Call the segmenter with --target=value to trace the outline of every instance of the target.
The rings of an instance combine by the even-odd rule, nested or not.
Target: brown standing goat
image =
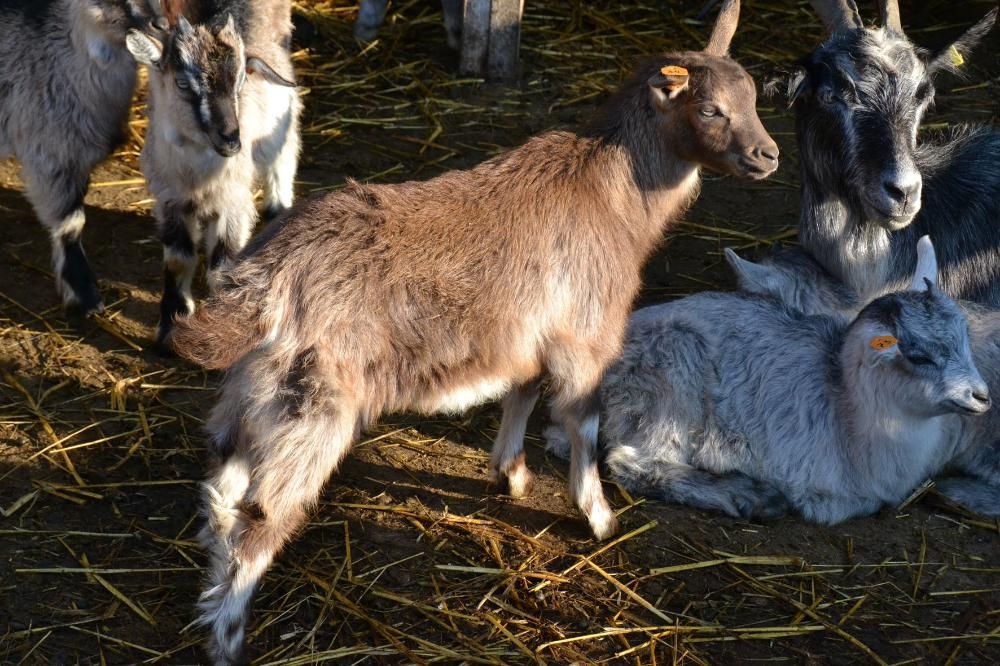
[[[532,482],[523,453],[523,435],[543,377],[549,378],[555,412],[573,442],[569,492],[599,539],[616,532],[616,519],[603,494],[595,458],[598,413],[597,390],[604,370],[619,352],[630,307],[640,284],[640,270],[668,223],[677,218],[697,195],[700,165],[742,177],[764,178],[777,167],[777,148],[756,116],[754,83],[748,74],[725,54],[737,23],[738,1],[727,0],[705,51],[666,54],[641,67],[586,132],[549,132],[471,170],[446,173],[430,181],[388,185],[350,184],[345,190],[303,202],[256,238],[202,311],[178,321],[172,342],[179,354],[208,368],[230,368],[209,422],[215,466],[206,487],[206,543],[211,555],[210,586],[202,597],[203,621],[211,627],[210,649],[219,664],[241,660],[246,617],[255,586],[282,545],[302,523],[328,477],[367,425],[387,411],[455,412],[502,396],[503,418],[490,461],[490,477],[516,497],[527,493]]]

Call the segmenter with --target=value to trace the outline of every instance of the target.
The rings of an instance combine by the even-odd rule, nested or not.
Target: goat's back
[[[251,244],[244,259],[230,272],[231,290],[257,291],[247,302],[261,301],[259,334],[292,354],[316,346],[348,362],[387,392],[376,400],[391,408],[412,402],[410,390],[439,392],[449,385],[496,376],[523,382],[538,375],[546,364],[547,346],[574,342],[576,338],[615,349],[639,281],[637,252],[629,236],[628,221],[642,214],[618,197],[603,192],[597,174],[615,167],[599,160],[588,160],[589,142],[569,134],[551,133],[469,171],[450,172],[429,181],[387,185],[349,185],[344,190],[305,201]],[[200,337],[197,313],[192,322],[178,326],[176,347],[181,354]],[[215,298],[204,309],[211,312]]]

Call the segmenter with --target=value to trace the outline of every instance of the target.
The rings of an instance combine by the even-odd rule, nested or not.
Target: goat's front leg
[[[160,317],[156,342],[158,348],[165,350],[169,347],[168,341],[175,317],[191,315],[195,306],[191,288],[197,265],[196,245],[200,234],[197,212],[194,203],[181,200],[165,200],[157,204],[156,216],[158,220],[160,237],[163,244],[164,260],[164,284],[160,307]]]
[[[68,165],[61,167],[47,165],[43,168],[34,168],[25,164],[23,171],[27,197],[44,226],[48,229],[52,243],[52,263],[58,290],[65,306],[71,310],[77,310],[84,315],[103,312],[104,307],[94,275],[83,250],[82,235],[85,223],[84,200],[88,187],[89,169],[82,165]]]
[[[207,259],[207,281],[210,289],[213,293],[219,286],[222,272],[230,265],[249,240],[256,222],[256,211],[248,190],[247,198],[227,207],[223,211],[206,217],[205,234],[205,251]]]
[[[537,401],[540,391],[540,380],[535,380],[514,388],[504,397],[502,406],[503,410],[500,428],[491,451],[490,466],[490,480],[498,488],[505,489],[508,494],[516,498],[527,496],[530,492],[534,477],[526,465],[523,444],[528,419]]]
[[[599,422],[599,396],[596,388],[587,393],[569,399],[557,408],[557,419],[563,423],[570,441],[571,451],[569,486],[570,496],[580,511],[585,515],[596,538],[602,540],[614,535],[618,530],[618,521],[604,495],[598,468],[597,445]]]

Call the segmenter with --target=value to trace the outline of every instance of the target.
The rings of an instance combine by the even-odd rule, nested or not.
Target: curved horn
[[[938,280],[938,270],[935,251],[929,236],[925,235],[918,240],[917,247],[917,262],[913,277],[911,282],[910,289],[914,291],[924,291],[930,285],[936,284]]]
[[[712,33],[706,46],[704,52],[711,55],[724,56],[728,54],[730,44],[738,23],[740,8],[739,0],[725,0],[714,25]]]
[[[900,34],[903,34],[898,4],[898,0],[880,0],[878,3],[878,10],[881,22],[884,27]]]
[[[863,24],[855,0],[809,0],[812,6],[826,27],[830,34],[841,31],[848,31],[863,28]]]

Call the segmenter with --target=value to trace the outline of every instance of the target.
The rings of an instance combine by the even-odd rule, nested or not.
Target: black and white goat
[[[136,64],[125,48],[126,32],[146,22],[151,15],[148,7],[128,0],[37,0],[33,2],[0,1],[0,158],[12,155],[19,160],[27,198],[52,237],[54,274],[64,303],[86,315],[104,310],[95,277],[83,251],[82,236],[85,220],[83,203],[92,170],[125,138],[124,129],[136,81]]]
[[[257,220],[253,186],[258,178],[264,180],[265,217],[272,217],[291,206],[300,143],[298,119],[302,105],[293,84],[294,73],[290,55],[291,11],[289,0],[232,0],[218,3],[163,3],[169,28],[163,41],[155,35],[133,30],[127,37],[128,50],[149,70],[150,118],[141,159],[143,171],[156,201],[155,213],[164,245],[165,280],[157,342],[164,345],[176,315],[189,315],[195,307],[190,288],[198,262],[197,245],[203,239],[210,288],[214,288],[219,270],[245,247]],[[193,25],[182,11],[196,18]]]
[[[830,32],[825,42],[804,60],[804,70],[792,84],[802,179],[799,233],[801,242],[826,268],[866,300],[900,287],[914,270],[916,238],[929,233],[934,239],[941,268],[941,289],[953,296],[1000,306],[1000,158],[1000,131],[987,127],[954,129],[942,136],[918,142],[920,122],[934,98],[934,75],[942,70],[953,70],[992,27],[998,14],[996,8],[951,44],[933,53],[912,44],[903,33],[896,0],[881,0],[882,26],[865,29],[853,0],[812,0]]]

